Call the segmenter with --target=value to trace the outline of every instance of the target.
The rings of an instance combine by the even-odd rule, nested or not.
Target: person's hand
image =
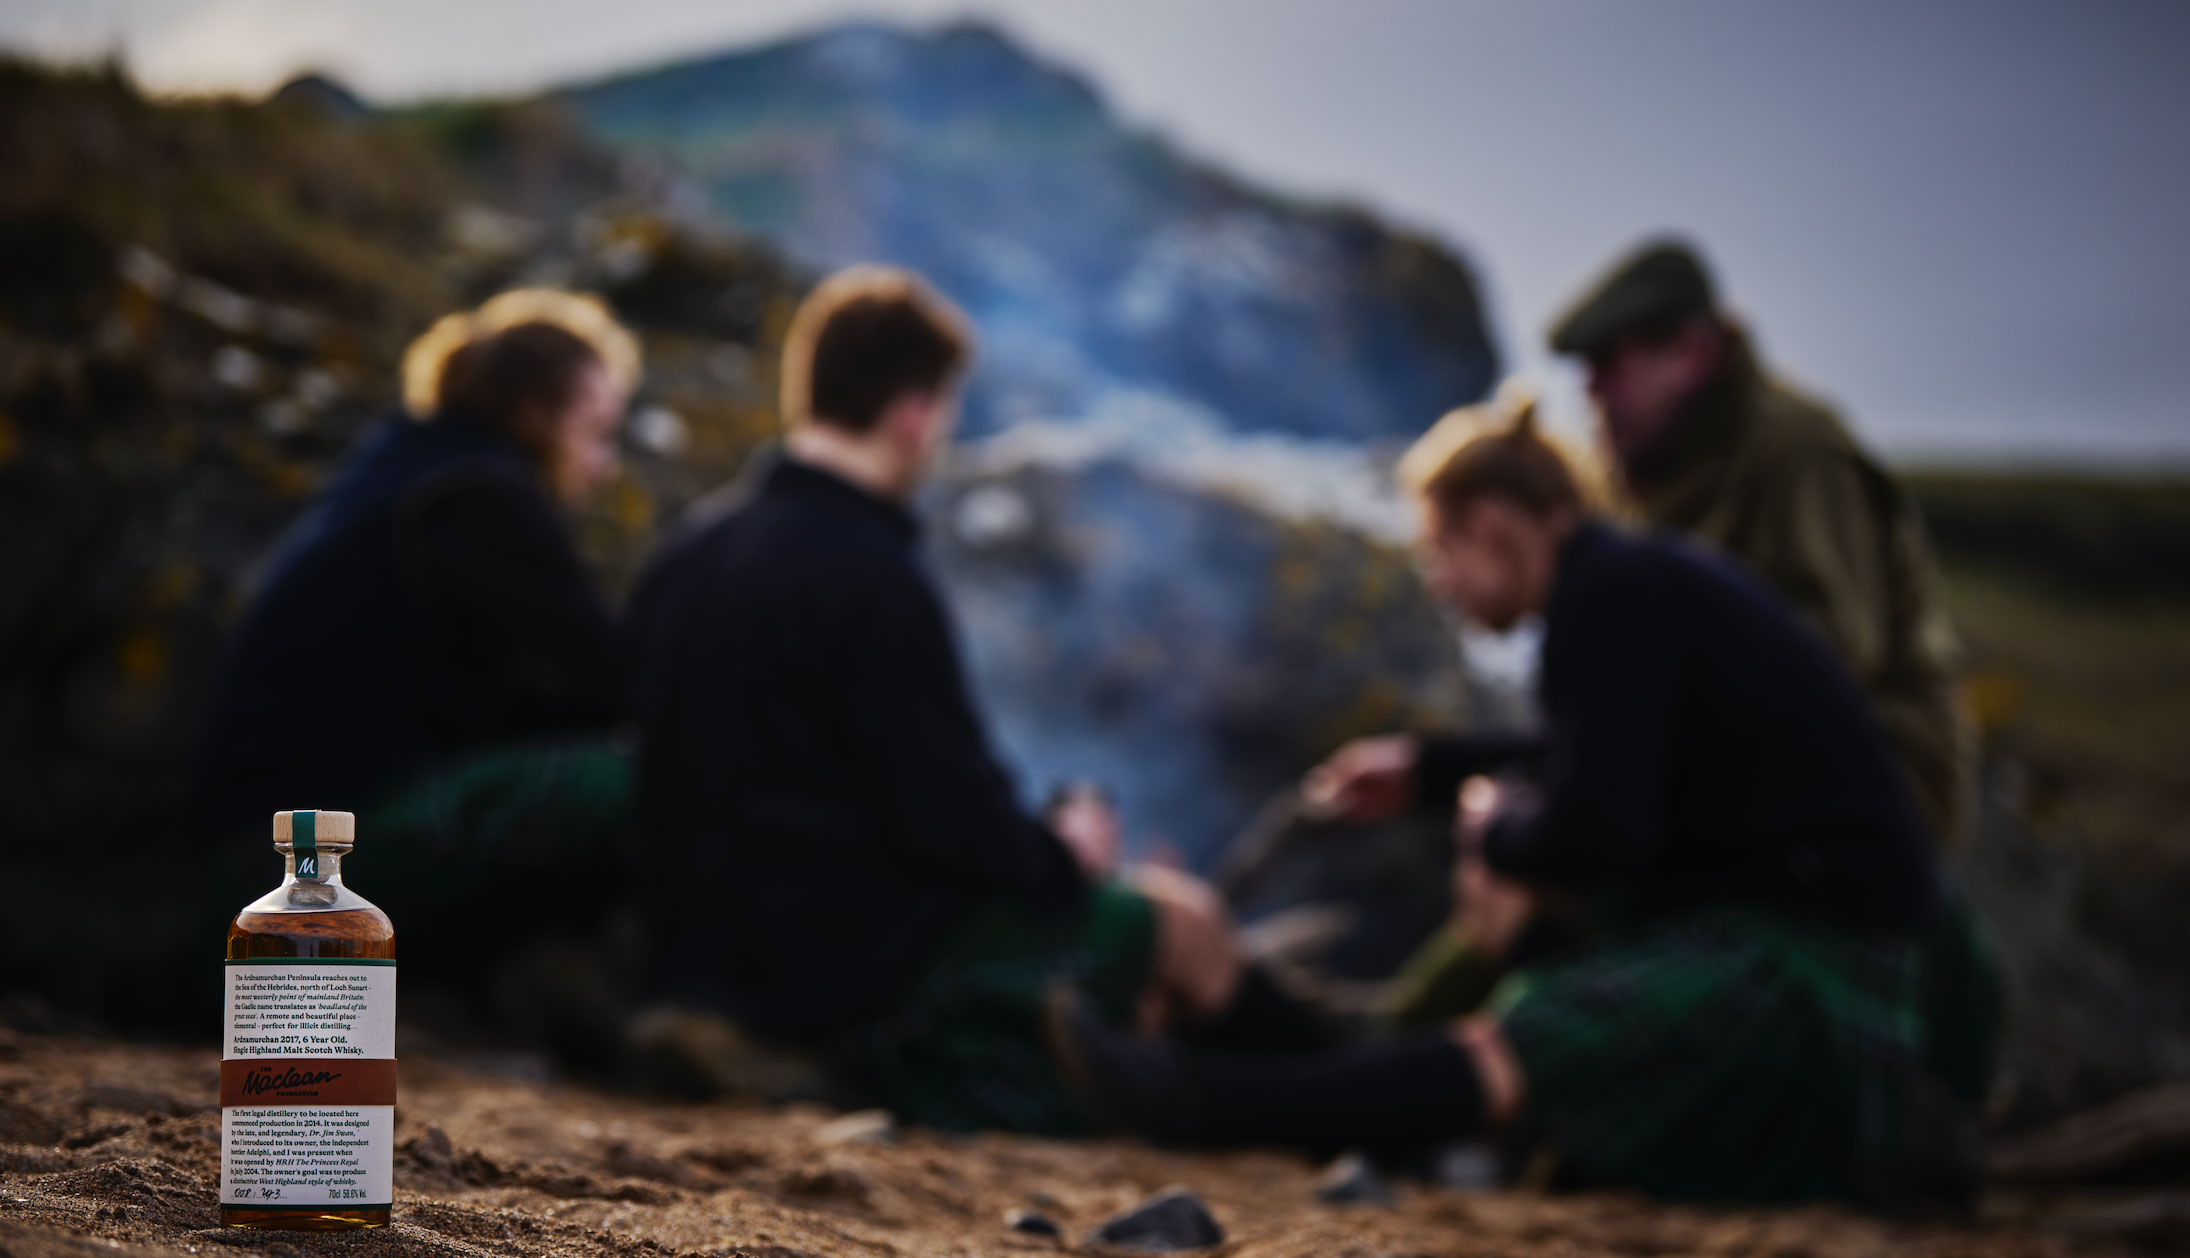
[[[1527,805],[1529,794],[1526,787],[1514,787],[1489,776],[1475,776],[1464,781],[1457,795],[1454,835],[1459,852],[1454,872],[1458,933],[1476,948],[1492,956],[1503,955],[1537,908],[1537,896],[1529,887],[1498,874],[1489,867],[1483,854],[1484,840],[1493,821],[1507,808]]]
[[[1492,871],[1479,851],[1463,848],[1455,868],[1459,906],[1455,925],[1459,936],[1474,948],[1492,957],[1503,956],[1537,909],[1536,896],[1528,886]]]
[[[1536,787],[1527,781],[1514,782],[1486,776],[1474,776],[1461,783],[1456,802],[1454,838],[1462,852],[1480,852],[1491,826],[1501,814],[1510,811],[1527,811],[1537,806],[1541,797]]]
[[[1390,735],[1355,740],[1346,744],[1306,776],[1302,789],[1303,803],[1312,814],[1363,823],[1385,820],[1404,812],[1412,796],[1414,770],[1420,749],[1416,739],[1407,735]]]
[[[1221,895],[1210,884],[1183,870],[1137,863],[1122,873],[1123,882],[1151,902],[1156,914],[1154,977],[1146,992],[1153,1000],[1144,1004],[1137,1019],[1145,1032],[1158,1033],[1182,1015],[1204,1020],[1222,1010],[1236,992],[1243,964],[1230,915]]]
[[[1071,853],[1084,874],[1091,880],[1102,881],[1116,873],[1122,842],[1122,824],[1116,810],[1100,790],[1088,785],[1079,785],[1065,789],[1050,806],[1047,817],[1050,827]]]
[[[1463,855],[1480,853],[1489,826],[1506,802],[1506,788],[1497,779],[1486,776],[1472,776],[1463,782],[1458,792],[1455,815],[1455,838]]]

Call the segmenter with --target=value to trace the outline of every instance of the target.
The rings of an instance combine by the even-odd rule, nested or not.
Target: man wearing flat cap
[[[1586,360],[1589,392],[1600,410],[1607,442],[1635,508],[1651,524],[1697,535],[1751,566],[1784,594],[1841,651],[1895,741],[1936,837],[1950,844],[1963,827],[1972,756],[1953,685],[1954,637],[1939,605],[1936,578],[1919,516],[1896,482],[1855,440],[1832,409],[1768,374],[1742,327],[1721,310],[1710,274],[1694,250],[1675,240],[1651,241],[1621,261],[1555,322],[1549,337],[1554,351]]]

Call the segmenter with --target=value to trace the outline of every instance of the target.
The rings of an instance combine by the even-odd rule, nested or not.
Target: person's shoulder
[[[396,493],[392,503],[396,525],[404,535],[446,539],[468,538],[495,545],[571,545],[569,524],[538,471],[515,451],[489,448],[449,452],[420,469]]]
[[[1704,589],[1715,583],[1713,556],[1695,541],[1679,533],[1600,522],[1587,523],[1564,553],[1546,614],[1545,658],[1606,653],[1624,656],[1636,650],[1676,653],[1687,649],[1683,627],[1693,620],[1700,605],[1712,601]]]
[[[642,579],[642,588],[702,584],[721,592],[794,600],[804,609],[849,607],[862,602],[928,594],[925,575],[908,546],[846,513],[830,510],[803,495],[769,491],[764,468],[760,475],[745,475],[694,502],[666,528]]]
[[[497,499],[546,505],[552,502],[544,478],[535,461],[510,439],[476,421],[446,415],[419,419],[400,413],[383,419],[358,445],[357,460],[361,477],[413,500],[461,498]]]
[[[757,515],[755,500],[742,483],[733,481],[693,501],[663,526],[637,584],[633,600],[635,608],[674,589],[739,583],[749,578],[741,569],[755,566],[749,560],[774,558],[777,547],[752,542],[752,534],[766,526],[766,519]]]
[[[476,452],[452,460],[417,478],[404,495],[420,507],[470,506],[519,510],[529,514],[553,511],[553,502],[540,476],[515,455],[498,452]]]
[[[755,504],[736,480],[690,503],[663,526],[626,603],[625,618],[642,634],[688,630],[693,619],[709,620],[728,608],[741,605],[781,605],[784,597],[773,547],[756,537]]]
[[[1669,562],[1678,562],[1680,556],[1692,549],[1683,534],[1644,523],[1594,517],[1582,523],[1572,541],[1571,554],[1584,569],[1615,577],[1650,571]]]
[[[718,547],[745,524],[745,514],[751,505],[751,488],[742,480],[733,480],[695,499],[671,516],[661,527],[653,549],[656,563]]]
[[[1583,602],[1597,604],[1600,611],[1617,610],[1620,622],[1656,617],[1683,618],[1689,606],[1730,596],[1745,600],[1759,596],[1772,597],[1751,568],[1706,539],[1684,531],[1661,528],[1630,529],[1598,526],[1582,559]]]
[[[1835,404],[1802,386],[1776,374],[1762,377],[1755,392],[1755,420],[1750,433],[1754,461],[1766,470],[1795,475],[1820,467],[1868,466],[1872,460]]]
[[[901,538],[855,513],[842,511],[804,495],[760,490],[750,485],[733,483],[695,502],[674,527],[669,545],[736,554],[767,564],[824,571],[898,572],[916,566],[912,551]]]
[[[1569,604],[1596,607],[1611,603],[1621,606],[1621,615],[1649,613],[1669,583],[1676,585],[1697,579],[1700,569],[1713,562],[1710,553],[1686,534],[1594,520],[1584,525],[1567,553],[1569,570],[1563,583],[1570,591]]]
[[[1767,519],[1793,520],[1822,513],[1822,534],[1843,533],[1854,519],[1885,519],[1902,509],[1903,493],[1891,472],[1861,443],[1833,405],[1793,384],[1776,378],[1766,381],[1760,391],[1758,422],[1753,427],[1746,478],[1751,496]]]

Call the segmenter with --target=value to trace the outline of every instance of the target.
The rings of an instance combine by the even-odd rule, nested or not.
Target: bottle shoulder
[[[289,883],[246,907],[234,918],[228,930],[227,955],[232,959],[263,956],[350,956],[394,959],[395,932],[388,915],[371,902],[338,885]]]
[[[286,882],[245,907],[243,914],[311,914],[368,911],[386,920],[385,914],[368,900],[338,881],[313,881],[300,879]]]

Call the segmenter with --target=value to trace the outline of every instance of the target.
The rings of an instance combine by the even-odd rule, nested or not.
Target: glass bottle
[[[390,1220],[395,1093],[395,940],[387,914],[344,886],[340,864],[355,843],[355,816],[346,812],[296,810],[274,815],[274,846],[285,858],[283,884],[243,909],[228,929],[225,955],[220,1213],[224,1225],[318,1231],[384,1226]]]

